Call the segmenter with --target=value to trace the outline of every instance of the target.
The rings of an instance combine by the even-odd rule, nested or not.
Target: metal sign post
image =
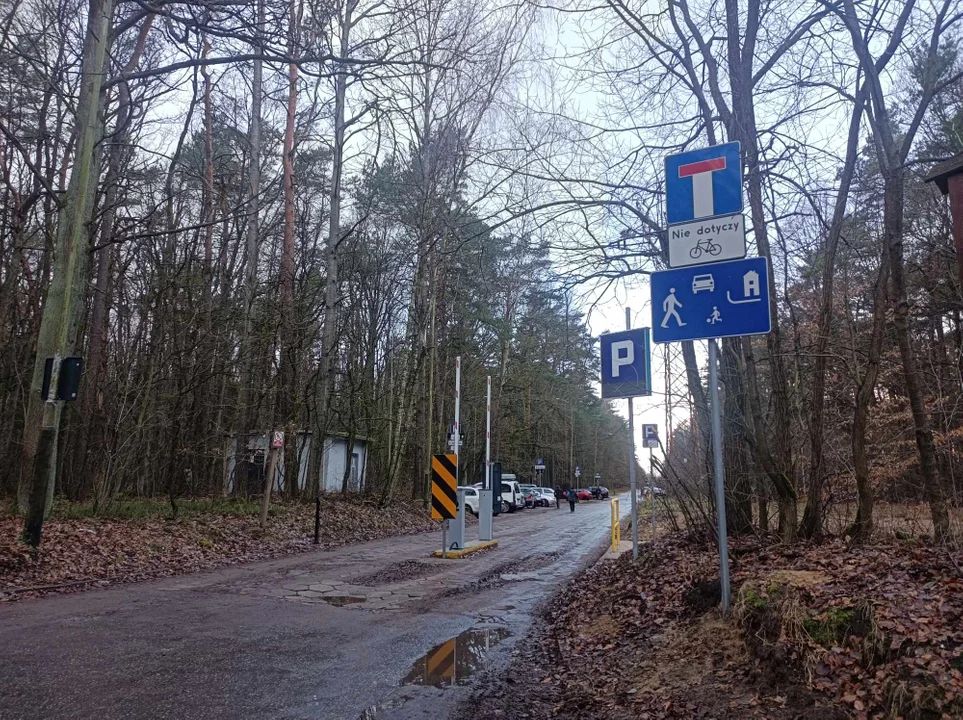
[[[447,558],[449,520],[454,519],[459,508],[456,477],[456,455],[432,455],[431,467],[432,471],[431,504],[432,519],[443,519],[443,541],[442,556]]]
[[[656,522],[655,499],[655,480],[654,463],[653,448],[650,444],[649,448],[650,462],[650,478],[652,484],[650,488],[652,540],[654,544],[656,537]]]
[[[730,588],[726,516],[725,505],[724,472],[722,449],[721,413],[719,401],[717,344],[715,339],[709,339],[709,379],[711,402],[711,418],[714,476],[720,569],[720,579],[723,615],[728,615],[730,604]]]
[[[638,499],[636,469],[637,462],[634,435],[634,414],[633,397],[638,396],[650,396],[652,392],[650,353],[650,333],[648,328],[631,329],[631,308],[625,307],[626,331],[604,334],[600,337],[602,374],[601,385],[603,399],[612,398],[628,398],[628,436],[629,476],[632,524],[633,558],[638,559]]]
[[[632,546],[633,560],[638,560],[638,518],[637,495],[636,459],[634,436],[634,417],[633,396],[628,396],[628,443],[629,475],[632,528]],[[626,331],[631,330],[631,309],[626,306],[625,311]],[[649,367],[648,358],[646,353],[645,363],[647,368]],[[651,382],[647,382],[648,387],[651,388]]]
[[[722,605],[723,615],[728,614],[730,606],[730,587],[726,520],[724,467],[722,453],[721,409],[719,405],[718,338],[765,334],[771,331],[769,272],[767,258],[761,257],[729,260],[745,255],[745,220],[743,214],[741,153],[738,141],[665,157],[666,215],[668,223],[669,265],[675,269],[653,273],[650,278],[654,342],[663,343],[702,339],[708,340],[712,444]]]
[[[644,447],[649,448],[650,466],[650,495],[652,535],[653,542],[655,541],[656,533],[655,510],[655,484],[654,457],[653,453],[654,449],[660,446],[658,431],[658,425],[654,424],[643,424],[642,429]]]
[[[454,422],[455,426],[454,433],[455,442],[454,444],[455,466],[455,472],[456,486],[459,478],[459,459],[461,439],[460,416],[460,390],[461,368],[461,357],[456,355],[455,384],[455,417]]]
[[[494,491],[492,480],[490,451],[491,453],[491,376],[487,376],[486,385],[486,430],[485,453],[485,468],[483,490],[479,494],[479,540],[486,541],[493,539],[493,500],[492,496],[501,494]]]

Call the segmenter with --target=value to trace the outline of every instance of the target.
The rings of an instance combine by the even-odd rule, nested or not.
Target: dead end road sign
[[[456,481],[456,470],[457,456],[453,454],[440,454],[432,456],[432,496],[431,503],[433,519],[440,520],[455,519],[458,507]]]
[[[705,264],[742,258],[746,256],[746,235],[745,218],[742,212],[742,170],[740,145],[737,141],[669,156],[665,159],[667,215],[668,265],[673,268]]]
[[[740,214],[743,210],[742,195],[742,168],[739,142],[732,142],[665,157],[667,216],[669,226],[721,216]]]

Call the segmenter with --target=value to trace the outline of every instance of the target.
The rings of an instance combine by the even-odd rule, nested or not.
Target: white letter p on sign
[[[634,348],[635,344],[631,339],[613,342],[611,348],[612,378],[619,378],[620,366],[631,366],[634,362]]]

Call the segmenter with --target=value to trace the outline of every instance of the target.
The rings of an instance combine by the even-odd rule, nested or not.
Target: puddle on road
[[[424,656],[415,662],[407,676],[402,681],[402,685],[420,685],[443,687],[463,684],[474,674],[487,668],[488,664],[486,657],[488,651],[511,634],[506,628],[493,627],[491,628],[472,628],[449,640],[433,648]]]
[[[319,599],[329,604],[340,607],[351,604],[365,603],[367,598],[359,596],[326,596]]]

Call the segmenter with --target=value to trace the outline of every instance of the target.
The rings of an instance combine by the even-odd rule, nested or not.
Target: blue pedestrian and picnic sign
[[[653,273],[650,280],[652,293],[653,321],[652,335],[655,343],[761,334],[771,332],[767,262],[765,258],[757,257],[703,266],[688,267]]]

